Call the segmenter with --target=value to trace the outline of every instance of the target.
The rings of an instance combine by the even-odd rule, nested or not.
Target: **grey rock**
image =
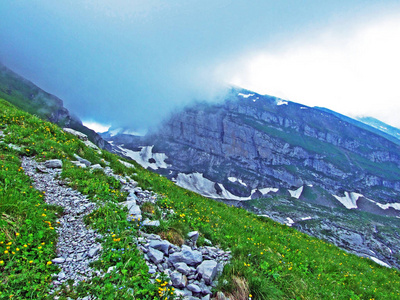
[[[176,271],[175,271],[170,274],[170,278],[173,286],[177,288],[182,288],[186,287],[187,283],[187,279],[185,275],[183,275],[180,273]]]
[[[196,242],[199,236],[199,232],[197,231],[191,231],[193,232],[189,232],[187,235],[189,239],[193,242]]]
[[[116,271],[116,266],[112,266],[107,269],[107,273],[110,273],[114,271],[115,269]]]
[[[194,284],[189,284],[187,287],[187,289],[195,293],[201,293],[202,291],[200,287]]]
[[[147,254],[150,260],[154,262],[152,263],[158,264],[162,262],[164,257],[164,253],[156,249],[150,247],[148,252]]]
[[[180,290],[181,289],[176,289],[175,291],[175,295],[179,297],[179,296],[188,297],[192,296],[192,292],[186,289]]]
[[[84,164],[78,161],[72,161],[70,162],[78,167],[84,168],[88,167]]]
[[[74,157],[81,163],[87,166],[88,167],[91,165],[91,164],[92,163],[87,160],[83,158],[76,154],[74,154]]]
[[[149,244],[149,247],[162,251],[164,254],[168,255],[169,248],[171,244],[167,241],[163,240],[159,241],[160,240],[151,240]]]
[[[141,214],[141,210],[139,206],[137,204],[135,200],[130,200],[132,201],[128,201],[121,203],[121,205],[127,207],[128,211],[128,220],[132,220],[133,219],[138,220],[142,218]]]
[[[53,160],[48,160],[44,163],[45,167],[50,168],[62,168],[62,164],[63,165],[61,160],[59,159],[51,159]]]
[[[91,168],[93,170],[103,170],[103,169],[100,164],[94,164],[96,165],[92,165]]]
[[[212,260],[205,260],[197,267],[197,271],[202,279],[208,284],[212,284],[211,283],[217,274],[217,270],[218,264],[216,261]]]
[[[208,293],[207,295],[201,298],[201,300],[210,300],[210,296]]]
[[[187,265],[187,264],[183,262],[179,262],[179,263],[174,264],[174,266],[176,270],[184,275],[188,275],[189,274],[191,270]]]
[[[100,246],[96,246],[98,247],[94,247],[89,250],[88,255],[91,259],[92,258],[97,255],[101,248]]]
[[[12,149],[17,151],[21,151],[23,149],[20,147],[10,143],[9,145],[8,143],[8,147]]]
[[[64,131],[74,135],[79,138],[79,139],[83,141],[87,141],[88,139],[87,135],[84,134],[80,132],[70,128],[63,128]]]
[[[53,258],[52,262],[57,264],[61,264],[65,262],[65,258],[63,257],[58,257],[54,259]]]
[[[184,262],[188,265],[196,265],[202,262],[203,259],[200,251],[194,250],[184,245],[182,247],[182,251],[178,252],[176,252],[170,255],[168,261],[172,263],[173,264],[180,262]]]
[[[147,219],[143,221],[142,225],[145,226],[151,226],[156,227],[160,226],[160,221],[158,220],[151,221],[148,219]]]

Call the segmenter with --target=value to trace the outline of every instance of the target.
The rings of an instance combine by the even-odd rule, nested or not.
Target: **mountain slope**
[[[12,71],[0,63],[0,97],[6,100],[20,108],[45,120],[58,124],[59,126],[71,128],[86,134],[91,141],[103,149],[111,150],[110,145],[106,142],[94,131],[84,126],[78,118],[71,116],[68,110],[63,105],[63,101],[55,96],[44,91],[31,82]]]
[[[232,90],[224,103],[214,105],[198,104],[176,114],[166,121],[157,133],[151,134],[140,140],[136,137],[129,141],[126,134],[123,141],[118,141],[123,137],[118,135],[108,139],[136,151],[142,146],[154,146],[150,152],[154,153],[161,152],[167,155],[166,165],[170,165],[165,173],[172,178],[179,180],[179,173],[198,172],[211,181],[220,183],[232,194],[241,197],[246,197],[264,188],[278,188],[297,189],[301,186],[316,185],[339,197],[344,197],[344,192],[357,192],[376,202],[389,205],[396,202],[397,194],[400,190],[400,146],[376,134],[353,125],[330,113],[275,98],[242,91]],[[380,205],[376,205],[376,213],[380,212]],[[241,179],[241,183],[228,178]],[[141,157],[147,156],[142,152]]]
[[[243,207],[260,215],[265,215],[282,223],[296,227],[309,234],[320,237],[361,256],[373,254],[388,265],[400,266],[399,258],[392,254],[399,251],[396,217],[400,217],[400,146],[382,136],[361,127],[366,126],[354,120],[350,122],[336,114],[269,96],[263,96],[249,91],[232,89],[223,102],[216,104],[199,103],[178,112],[164,122],[158,131],[142,138],[119,134],[106,138],[113,143],[114,151],[135,160],[143,166],[175,180],[178,185],[206,196]]]
[[[343,251],[330,244],[303,234],[292,228],[277,223],[267,218],[257,216],[244,210],[211,200],[181,188],[165,178],[137,166],[128,168],[116,156],[105,151],[97,152],[87,147],[80,141],[51,124],[16,109],[6,101],[0,100],[0,117],[1,131],[0,156],[2,163],[0,170],[0,219],[2,226],[0,232],[0,270],[2,274],[0,289],[1,297],[28,298],[20,295],[30,295],[36,299],[45,299],[52,273],[58,269],[45,261],[57,256],[51,244],[55,232],[50,226],[59,227],[55,219],[55,212],[60,212],[57,207],[47,207],[43,201],[43,194],[33,189],[20,167],[21,156],[34,156],[39,162],[54,157],[62,160],[61,178],[65,179],[65,184],[86,194],[90,201],[100,204],[100,208],[85,219],[86,224],[103,235],[101,258],[92,267],[105,271],[114,266],[114,271],[103,277],[96,277],[75,287],[65,287],[60,296],[76,298],[93,295],[100,299],[132,299],[132,294],[139,299],[172,299],[172,295],[163,295],[164,290],[170,287],[163,277],[152,285],[149,280],[148,269],[144,262],[144,254],[137,251],[135,241],[140,223],[128,223],[125,210],[118,203],[126,200],[128,195],[121,188],[122,182],[110,177],[100,169],[91,171],[73,164],[76,152],[83,158],[106,169],[107,165],[120,175],[120,179],[134,178],[141,188],[154,191],[164,197],[153,205],[147,207],[147,216],[164,216],[159,227],[154,228],[149,231],[169,238],[173,241],[193,230],[200,231],[199,244],[206,243],[208,239],[224,248],[230,248],[233,257],[219,281],[218,290],[222,290],[233,299],[247,299],[250,293],[254,299],[372,299],[399,299],[400,277],[397,270],[380,266],[369,259],[361,258]],[[28,257],[34,257],[31,264]],[[11,147],[11,143],[21,148]],[[26,241],[28,250],[23,246]],[[45,232],[53,232],[51,236]],[[43,247],[45,254],[41,253]]]

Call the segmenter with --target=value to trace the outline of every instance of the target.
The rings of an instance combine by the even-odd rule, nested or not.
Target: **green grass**
[[[133,239],[141,223],[127,222],[126,213],[118,204],[127,196],[121,192],[119,183],[100,172],[91,173],[84,169],[78,168],[69,163],[75,153],[95,163],[103,163],[102,159],[109,161],[112,168],[118,173],[128,175],[137,180],[142,188],[151,189],[163,197],[154,208],[155,216],[172,208],[176,214],[169,214],[156,233],[172,237],[171,232],[177,233],[176,240],[191,230],[200,230],[200,242],[206,238],[226,249],[230,249],[233,255],[231,263],[226,266],[217,288],[228,293],[235,293],[235,278],[239,278],[248,284],[253,299],[398,299],[400,295],[400,278],[397,270],[384,268],[371,261],[347,253],[330,244],[303,234],[294,229],[255,215],[244,210],[205,198],[177,186],[165,178],[139,167],[128,169],[118,162],[119,157],[103,151],[101,156],[85,146],[73,136],[63,132],[56,126],[18,110],[5,101],[0,101],[0,125],[7,134],[0,149],[1,164],[0,175],[1,214],[0,247],[1,275],[0,298],[9,299],[11,294],[17,299],[45,299],[51,276],[57,268],[46,263],[54,257],[54,245],[56,238],[54,231],[57,208],[45,206],[40,193],[32,188],[30,181],[19,168],[21,155],[35,155],[37,159],[62,158],[64,163],[62,176],[70,179],[71,186],[88,195],[91,200],[102,204],[101,208],[86,217],[87,224],[105,235],[102,258],[93,267],[105,270],[117,264],[117,271],[104,278],[95,278],[72,289],[64,287],[60,296],[76,298],[90,293],[101,299],[165,299],[159,293],[163,281],[151,285],[144,260],[134,246]],[[8,148],[7,143],[22,145],[22,152],[17,152]],[[147,213],[151,215],[154,211],[149,209]],[[13,250],[16,254],[5,253]],[[10,249],[5,248],[11,242]]]

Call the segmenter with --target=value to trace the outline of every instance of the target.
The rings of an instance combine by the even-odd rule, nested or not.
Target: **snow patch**
[[[238,93],[238,96],[240,96],[244,98],[248,98],[252,96],[254,96],[254,94],[248,94]]]
[[[291,196],[292,197],[298,199],[299,199],[303,191],[303,186],[299,187],[298,189],[294,190],[288,190]]]
[[[179,186],[197,193],[203,196],[216,199],[227,199],[241,201],[251,200],[251,196],[256,192],[256,189],[253,189],[249,197],[242,197],[234,195],[225,189],[223,184],[214,182],[204,177],[202,173],[195,172],[197,173],[183,174],[185,173],[179,173],[176,179],[176,184]],[[217,184],[221,191],[218,194],[215,186]]]
[[[344,197],[340,197],[336,195],[333,195],[336,199],[344,205],[347,209],[351,209],[358,208],[357,203],[358,199],[361,197],[363,197],[363,195],[358,193],[353,192],[349,193],[350,192],[344,192],[345,196]]]
[[[302,107],[299,109],[305,110],[309,108],[306,107]]]
[[[279,191],[279,189],[277,188],[263,188],[258,190],[263,194],[261,195],[266,195],[270,192],[274,192],[275,193]]]
[[[287,222],[285,224],[290,227],[295,223],[291,218],[288,217],[286,218]]]
[[[378,264],[385,267],[390,268],[392,267],[386,263],[382,261],[377,258],[370,256],[370,259],[377,263]]]
[[[381,208],[385,210],[390,208],[394,208],[396,210],[400,210],[400,203],[392,203],[382,204],[374,201],[376,205],[377,205]]]
[[[276,105],[280,106],[283,105],[288,105],[288,102],[283,100],[278,100]]]
[[[150,168],[154,170],[161,168],[165,169],[171,166],[165,163],[165,161],[168,157],[163,153],[153,153],[152,150],[154,146],[146,146],[141,148],[140,152],[130,150],[122,147],[123,146],[118,146],[118,149],[122,151],[124,155],[134,160],[141,165],[144,169]]]
[[[118,160],[119,162],[128,168],[135,168],[135,166],[134,165],[124,161],[120,160]]]
[[[303,221],[310,220],[313,218],[309,216],[308,217],[304,217],[300,219]]]
[[[242,180],[235,177],[228,177],[228,180],[234,183],[237,182],[238,182],[243,185],[247,187],[247,184],[242,181]]]

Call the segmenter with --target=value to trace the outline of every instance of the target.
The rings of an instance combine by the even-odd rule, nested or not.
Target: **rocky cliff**
[[[211,181],[221,183],[231,194],[242,197],[262,195],[253,191],[269,187],[276,188],[296,189],[302,186],[318,186],[339,197],[345,197],[345,192],[356,192],[373,201],[388,205],[397,201],[397,195],[400,190],[400,146],[379,135],[348,122],[329,112],[268,96],[264,96],[242,90],[232,89],[222,104],[197,104],[175,114],[164,123],[160,130],[141,139],[118,136],[110,137],[116,143],[132,150],[140,151],[138,147],[154,145],[152,152],[161,152],[167,154],[168,176],[176,179],[180,173],[188,174],[198,172]]]

